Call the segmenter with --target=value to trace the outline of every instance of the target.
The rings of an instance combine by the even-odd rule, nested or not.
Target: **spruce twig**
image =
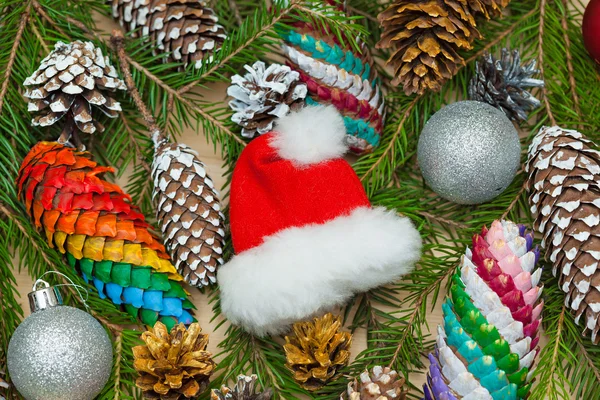
[[[539,67],[541,79],[546,82],[545,70],[544,57],[544,30],[546,18],[546,10],[547,0],[541,0],[540,7],[540,17],[538,39],[538,49]],[[546,85],[542,86],[543,99],[544,103],[548,117],[552,125],[556,125],[557,123],[552,111],[549,100],[548,89]]]
[[[14,64],[18,49],[20,45],[23,34],[24,31],[30,16],[31,5],[31,1],[29,1],[26,6],[25,9],[21,15],[21,19],[18,28],[9,57],[8,62],[2,77],[2,85],[0,89],[0,111],[1,113],[4,104],[4,100],[9,86]]]

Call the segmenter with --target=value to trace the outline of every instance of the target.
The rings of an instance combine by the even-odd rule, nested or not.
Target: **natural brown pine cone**
[[[201,67],[204,62],[212,58],[212,54],[220,49],[224,40],[227,36],[222,25],[218,24],[218,18],[212,9],[208,7],[205,1],[199,0],[112,0],[113,17],[117,19],[123,28],[137,37],[149,37],[156,49],[155,53],[170,53],[165,61],[181,63],[185,66],[192,64],[197,68]]]
[[[388,367],[375,366],[371,371],[364,371],[360,376],[360,383],[355,379],[348,384],[347,395],[343,394],[340,398],[342,400],[402,400],[406,399],[406,391],[403,390],[405,379],[399,377],[398,373]]]
[[[407,95],[415,93],[422,94],[427,91],[438,92],[445,82],[453,77],[464,63],[464,59],[459,55],[459,51],[471,49],[473,41],[481,37],[476,27],[475,17],[482,15],[487,18],[498,15],[510,0],[394,0],[390,6],[378,16],[383,32],[377,48],[391,49],[391,55],[387,63],[393,67],[395,77],[391,84],[398,85],[402,84]]]
[[[249,138],[269,132],[273,129],[273,125],[276,119],[285,116],[291,111],[301,108],[304,104],[304,100],[307,94],[307,85],[300,80],[300,74],[296,71],[292,71],[290,67],[279,64],[272,64],[267,68],[263,62],[257,61],[251,66],[245,65],[247,72],[244,76],[235,75],[231,78],[232,84],[226,92],[234,99],[228,103],[234,112],[232,120],[242,127],[242,136]]]
[[[174,400],[196,397],[206,389],[210,376],[214,371],[216,365],[210,353],[206,351],[209,336],[201,333],[201,329],[198,323],[192,323],[187,330],[183,324],[176,325],[169,334],[165,325],[158,321],[152,330],[144,332],[141,336],[146,345],[133,347],[134,367],[139,374],[136,384],[143,392],[145,398],[151,399]]]
[[[204,164],[199,160],[195,151],[183,144],[171,143],[166,139],[162,139],[157,142],[152,169],[152,175],[154,182],[154,197],[157,203],[157,219],[163,234],[165,246],[170,254],[175,266],[186,282],[198,287],[216,283],[216,269],[225,262],[222,257],[224,242],[224,220],[217,192],[212,181],[206,172]]]
[[[211,392],[211,400],[270,400],[272,396],[272,392],[270,388],[265,391],[260,393],[255,393],[255,388],[257,377],[256,375],[247,376],[243,375],[238,375],[237,382],[233,389],[225,386],[222,386],[220,390],[214,389]]]
[[[115,69],[111,64],[109,58],[104,56],[100,48],[95,47],[92,42],[75,41],[68,44],[57,42],[54,49],[47,57],[43,59],[38,69],[23,82],[26,87],[24,96],[29,99],[28,110],[37,114],[32,121],[33,126],[49,126],[66,116],[68,129],[73,122],[79,130],[90,134],[104,129],[92,115],[92,105],[99,109],[109,117],[116,118],[121,110],[120,103],[111,97],[112,92],[118,90],[126,90],[125,83],[119,78]]]
[[[555,127],[543,127],[534,139],[529,149],[529,157],[526,167],[529,177],[527,184],[531,192],[530,199],[531,211],[535,219],[534,228],[543,234],[542,246],[546,248],[546,256],[553,264],[553,274],[559,277],[559,285],[566,294],[565,303],[574,311],[576,323],[583,319],[583,334],[590,334],[594,343],[600,342],[600,271],[599,267],[600,253],[600,154],[593,143],[585,139],[580,132]]]
[[[293,374],[294,378],[304,388],[311,391],[319,389],[328,382],[339,377],[340,369],[347,365],[350,357],[349,350],[353,336],[348,332],[344,332],[340,330],[342,326],[340,318],[328,313],[322,317],[316,318],[311,322],[300,322],[293,325],[293,335],[285,337],[286,343],[284,347],[287,360],[286,366]]]

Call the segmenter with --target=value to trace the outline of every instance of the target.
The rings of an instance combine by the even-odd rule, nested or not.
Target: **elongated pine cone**
[[[301,82],[299,72],[291,70],[289,66],[277,64],[272,64],[267,68],[262,61],[257,61],[252,66],[244,65],[247,72],[244,76],[234,75],[231,79],[232,85],[228,88],[227,94],[234,99],[228,103],[234,113],[231,120],[242,127],[242,136],[249,138],[272,131],[275,120],[287,115],[291,111],[297,110],[303,106],[307,91],[306,83]]]
[[[224,261],[222,256],[224,243],[224,217],[214,184],[206,172],[204,164],[199,160],[196,152],[184,144],[171,143],[166,139],[161,139],[156,144],[152,170],[154,185],[153,196],[157,203],[157,219],[163,233],[164,243],[178,271],[182,275],[184,280],[194,286],[201,287],[216,283],[216,270]]]
[[[206,62],[211,62],[214,52],[219,50],[227,36],[222,25],[218,24],[218,18],[212,9],[202,0],[112,0],[113,16],[127,32],[131,32],[135,37],[149,37],[155,49],[155,54],[168,53],[164,60],[170,62],[183,63],[184,67],[191,63],[195,68],[199,68]]]
[[[163,246],[153,234],[143,215],[119,186],[102,179],[105,172],[114,172],[114,168],[97,166],[90,153],[78,151],[55,142],[40,142],[34,146],[22,162],[17,179],[18,193],[36,227],[43,230],[50,246],[65,254],[70,265],[78,269],[86,281],[91,281],[97,289],[101,298],[107,297],[114,303],[122,306],[133,316],[138,318],[145,324],[152,326],[159,320],[170,328],[178,322],[191,323],[193,318],[190,312],[193,307],[180,283],[181,277],[169,260]]]
[[[541,102],[526,89],[544,86],[544,81],[532,77],[540,72],[536,68],[536,60],[533,59],[525,65],[521,64],[519,51],[515,50],[511,53],[506,49],[502,49],[502,55],[498,60],[489,53],[485,53],[481,60],[476,63],[476,73],[470,82],[468,90],[470,99],[487,103],[503,111],[511,120],[520,121],[526,121],[528,117],[528,112],[540,106]]]
[[[238,375],[237,382],[233,389],[225,386],[222,386],[220,390],[214,389],[211,392],[211,400],[270,400],[272,397],[272,390],[270,389],[260,393],[256,393],[256,382],[258,378],[256,375],[247,376],[243,375]]]
[[[67,123],[73,123],[80,131],[91,134],[97,131],[103,131],[104,127],[92,115],[93,106],[101,111],[110,118],[116,118],[121,110],[120,103],[110,96],[117,90],[126,90],[125,83],[119,78],[115,69],[111,64],[109,58],[104,56],[100,48],[95,47],[93,43],[77,41],[67,44],[59,41],[55,45],[54,49],[47,57],[43,59],[38,69],[23,82],[26,87],[24,95],[28,100],[28,111],[36,113],[31,125],[38,126],[49,126],[66,116]]]
[[[484,227],[481,234],[473,237],[473,249],[468,249],[462,259],[460,270],[453,276],[450,291],[451,295],[443,305],[444,325],[438,327],[438,335],[435,353],[429,355],[430,363],[429,372],[424,390],[425,400],[466,399],[490,400],[495,399],[526,399],[532,383],[530,373],[537,353],[538,335],[543,304],[540,298],[543,287],[540,283],[541,269],[535,267],[539,254],[537,248],[533,249],[533,234],[526,232],[524,227],[509,221],[494,221],[489,231]]]
[[[598,333],[600,329],[600,271],[599,267],[600,253],[600,155],[594,143],[584,138],[581,133],[556,126],[542,128],[530,145],[526,170],[529,174],[527,185],[531,193],[529,199],[532,214],[535,219],[534,228],[543,235],[542,246],[546,251],[546,258],[553,263],[553,274],[558,277],[560,287],[566,293],[565,304],[575,313],[575,320],[578,324],[583,320],[583,335],[591,335],[591,340],[597,344],[600,340]]]
[[[386,63],[394,68],[392,84],[401,85],[408,96],[415,93],[422,94],[428,91],[438,92],[443,84],[454,76],[465,62],[459,51],[471,50],[473,41],[481,37],[476,25],[476,18],[479,14],[487,19],[500,13],[501,9],[508,4],[508,0],[497,1],[492,0],[394,0],[391,5],[378,16],[383,32],[377,48],[391,49],[391,54]]]
[[[328,382],[339,377],[339,370],[348,364],[350,356],[349,350],[351,345],[352,335],[348,332],[341,331],[341,319],[329,313],[322,317],[316,318],[312,321],[294,323],[293,328],[293,335],[285,337],[286,343],[284,347],[287,360],[286,366],[293,374],[294,379],[304,388],[311,391],[319,389]]]
[[[164,324],[157,322],[153,329],[142,333],[141,338],[146,344],[133,347],[134,367],[139,374],[135,385],[143,391],[144,398],[149,399],[174,400],[195,398],[206,390],[210,378],[216,367],[211,354],[206,350],[208,343],[208,334],[201,334],[201,328],[198,323],[193,323],[187,328],[182,324],[178,324],[169,332]]]
[[[374,366],[371,371],[364,371],[360,376],[360,383],[356,379],[348,384],[347,393],[341,395],[340,400],[402,400],[406,399],[406,392],[404,389],[405,379],[399,377],[397,372],[387,367]]]
[[[380,87],[378,75],[368,48],[359,38],[345,38],[343,45],[335,34],[302,22],[290,22],[291,29],[281,30],[279,33],[283,40],[282,48],[289,66],[300,73],[300,79],[307,84],[309,96],[306,100],[307,104],[334,104],[344,118],[347,135],[346,139],[350,149],[357,154],[369,153],[379,145],[385,122],[385,99]],[[340,9],[344,7],[341,1],[331,0],[326,2]],[[358,42],[359,51],[349,44]]]

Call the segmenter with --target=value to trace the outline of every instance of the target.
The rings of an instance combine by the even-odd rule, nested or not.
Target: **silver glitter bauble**
[[[473,101],[461,101],[447,106],[435,113],[426,124],[421,134],[418,145],[418,160],[422,174],[427,184],[441,197],[460,204],[479,204],[495,198],[509,186],[519,169],[521,148],[517,131],[511,121],[500,111],[485,103]]]
[[[8,369],[12,382],[22,396],[28,400],[92,400],[98,395],[110,377],[113,357],[112,345],[107,333],[96,319],[84,311],[71,307],[58,304],[45,304],[41,309],[33,301],[44,301],[45,296],[31,297],[40,290],[30,294],[30,298],[32,309],[37,309],[18,326],[10,340],[7,356]],[[52,288],[46,288],[46,292],[51,294]]]

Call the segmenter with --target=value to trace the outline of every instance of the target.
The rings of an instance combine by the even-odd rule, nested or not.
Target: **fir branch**
[[[579,103],[579,98],[577,94],[577,84],[575,78],[573,64],[573,58],[571,50],[571,43],[568,32],[569,31],[567,21],[568,4],[566,0],[562,0],[563,10],[561,18],[561,25],[563,29],[563,37],[565,45],[566,60],[567,64],[567,68],[569,76],[569,85],[574,104],[574,108],[577,115],[581,115],[581,111]]]
[[[123,350],[122,345],[122,333],[117,331],[114,342],[115,352],[115,363],[114,361],[115,367],[114,375],[115,377],[113,386],[114,390],[114,400],[120,400],[120,388],[121,378],[120,374],[121,370],[122,350]]]
[[[28,1],[23,12],[20,14],[20,20],[14,41],[2,79],[2,85],[0,89],[0,112],[1,112],[4,104],[4,100],[10,83],[11,75],[13,71],[13,67],[25,28],[30,17],[31,1]]]
[[[546,81],[545,71],[544,56],[544,32],[546,12],[546,8],[547,0],[541,0],[540,5],[540,18],[538,40],[538,54],[540,75],[542,80]],[[546,84],[541,88],[543,95],[543,100],[546,110],[549,119],[552,125],[556,125],[556,120],[552,112],[548,96],[548,90]]]

